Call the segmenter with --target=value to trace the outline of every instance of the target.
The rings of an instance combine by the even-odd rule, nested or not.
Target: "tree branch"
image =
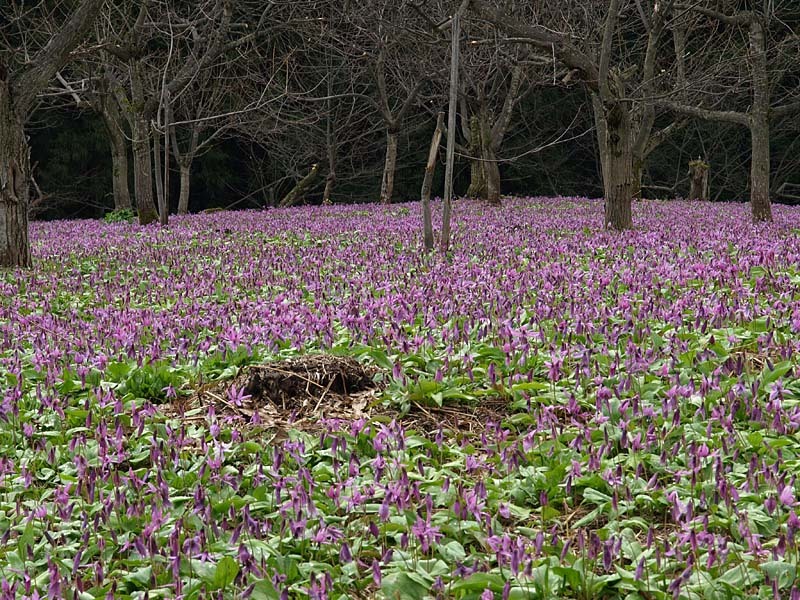
[[[733,111],[723,111],[707,109],[702,108],[666,100],[656,100],[655,105],[662,108],[681,114],[701,119],[713,121],[732,123],[749,126],[749,120],[747,114]]]
[[[30,66],[20,75],[14,85],[15,109],[22,115],[26,114],[34,104],[37,94],[44,89],[57,72],[69,61],[71,52],[84,38],[93,24],[94,20],[105,0],[84,0],[74,12],[70,18],[44,48],[35,55]]]
[[[488,6],[483,0],[472,0],[472,5],[480,16],[507,33],[515,37],[526,38],[531,44],[550,50],[568,67],[579,71],[582,79],[592,91],[598,91],[598,66],[592,59],[574,46],[566,34],[553,32],[539,26],[524,25],[510,18],[501,12]]]

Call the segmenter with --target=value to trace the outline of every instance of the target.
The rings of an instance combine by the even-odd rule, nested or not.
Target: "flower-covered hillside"
[[[584,199],[521,198],[496,209],[459,201],[451,255],[423,254],[418,206],[343,206],[176,217],[168,229],[86,221],[38,223],[33,230],[35,269],[0,274],[0,566],[3,596],[243,598],[796,598],[800,389],[797,378],[800,321],[800,210],[777,206],[775,224],[752,226],[745,205],[671,202],[637,202],[636,230],[619,234],[600,229],[601,205]],[[366,406],[350,419],[332,418],[318,393],[318,427],[303,431],[264,420],[239,380],[249,367],[319,353],[353,357],[371,369],[377,384]],[[490,406],[495,416],[461,429],[444,415]],[[198,393],[213,384],[220,401],[197,402]]]

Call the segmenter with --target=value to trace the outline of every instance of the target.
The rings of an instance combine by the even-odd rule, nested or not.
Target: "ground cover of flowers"
[[[201,215],[175,220],[167,229],[84,221],[34,225],[35,270],[0,274],[0,592],[2,598],[562,598],[797,598],[800,386],[796,378],[800,343],[800,210],[777,206],[774,225],[752,226],[747,206],[644,201],[635,205],[636,231],[616,235],[601,230],[598,201],[530,198],[509,201],[500,210],[460,201],[451,256],[421,254],[419,213],[416,205],[315,208]],[[316,352],[352,357],[374,370],[379,387],[361,417],[328,419],[323,397],[316,427],[297,432],[235,409],[253,402],[236,382],[243,369]],[[425,427],[405,416],[486,406],[501,406],[498,417],[468,428]],[[228,412],[188,401],[208,384],[224,391]]]

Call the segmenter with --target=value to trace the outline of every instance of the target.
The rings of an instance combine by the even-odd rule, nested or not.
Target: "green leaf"
[[[585,500],[594,504],[599,505],[604,505],[612,500],[611,496],[608,495],[593,488],[586,488],[583,492],[583,496]]]
[[[146,566],[134,570],[124,577],[124,581],[135,584],[137,589],[149,589],[152,577],[152,566]]]
[[[583,579],[582,573],[575,569],[570,567],[554,566],[552,569],[552,573],[563,578],[567,585],[575,591],[578,591],[581,587]]]
[[[463,561],[466,556],[466,552],[462,544],[454,540],[442,545],[438,545],[438,551],[442,556],[444,558],[454,563],[459,561]]]
[[[767,366],[764,370],[762,376],[762,384],[765,386],[773,383],[788,373],[792,368],[792,363],[788,361],[784,361],[775,365],[771,371]]]
[[[226,556],[218,562],[215,571],[212,584],[215,589],[223,589],[232,583],[239,571],[239,566],[233,558]]]
[[[253,600],[279,600],[280,595],[273,585],[270,580],[265,579],[257,582],[254,586],[250,598]]]
[[[475,573],[464,579],[454,582],[451,586],[451,590],[456,591],[482,591],[488,588],[495,592],[502,592],[505,581],[501,575],[489,573]]]
[[[392,573],[383,578],[381,587],[386,598],[390,598],[398,600],[423,600],[426,596],[428,592],[428,588],[411,578],[405,573]]]
[[[759,573],[740,564],[730,569],[717,579],[717,582],[722,583],[732,591],[738,592],[746,586],[750,586],[756,581],[761,579]]]
[[[765,574],[773,580],[778,580],[780,588],[786,587],[794,581],[797,569],[796,569],[795,565],[782,561],[769,561],[760,565],[760,567]]]

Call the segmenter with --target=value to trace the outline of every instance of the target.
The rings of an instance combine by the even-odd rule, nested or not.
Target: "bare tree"
[[[604,186],[606,227],[625,229],[632,227],[631,201],[639,192],[641,185],[641,168],[649,153],[674,127],[674,123],[659,131],[654,131],[655,113],[652,98],[658,79],[656,67],[666,20],[672,12],[673,0],[649,3],[650,11],[646,12],[641,2],[623,4],[623,0],[583,3],[579,6],[559,4],[553,14],[542,13],[538,22],[523,23],[490,6],[483,0],[473,0],[472,4],[479,14],[506,32],[509,40],[527,44],[549,51],[571,71],[567,78],[577,78],[587,86],[592,94]],[[622,26],[636,28],[632,35],[620,35]],[[645,35],[635,35],[638,30],[643,30]]]
[[[0,267],[30,267],[31,260],[28,232],[28,216],[31,180],[30,154],[25,133],[25,125],[36,102],[37,94],[47,86],[58,70],[70,60],[72,51],[85,40],[104,0],[84,0],[70,15],[55,35],[41,48],[28,47],[24,31],[42,26],[34,20],[47,18],[54,12],[34,10],[27,6],[20,8],[16,4],[8,5],[1,12],[6,25],[2,31],[0,51]]]
[[[293,25],[264,41],[259,51],[264,60],[260,70],[254,68],[251,77],[255,86],[266,90],[271,99],[258,110],[242,119],[236,130],[264,146],[271,167],[284,175],[271,184],[282,206],[297,202],[308,194],[319,194],[319,184],[325,182],[320,196],[324,202],[332,202],[337,190],[368,178],[372,180],[376,171],[375,157],[384,149],[379,106],[374,96],[373,69],[374,59],[356,22],[347,18],[340,2],[295,3],[280,7],[281,21]]]
[[[248,34],[233,40],[229,39],[233,16],[234,0],[206,0],[199,6],[195,3],[172,3],[165,0],[144,0],[135,13],[129,12],[129,5],[109,5],[109,12],[103,20],[103,34],[108,41],[103,46],[111,79],[110,90],[120,112],[129,124],[134,160],[134,186],[137,212],[140,224],[147,224],[159,218],[163,224],[167,221],[168,209],[162,177],[153,178],[154,168],[164,174],[169,173],[162,161],[162,148],[167,150],[170,143],[164,127],[171,113],[171,99],[179,97],[223,52],[255,34]],[[158,187],[160,215],[155,211],[154,182]],[[164,147],[160,136],[164,136]]]
[[[720,3],[696,3],[685,7],[686,13],[706,17],[705,22],[693,21],[695,34],[703,39],[700,43],[702,50],[694,61],[697,72],[693,73],[692,81],[685,83],[680,96],[673,99],[660,100],[659,104],[676,112],[701,119],[739,125],[749,129],[751,144],[750,171],[750,199],[753,222],[772,221],[770,197],[770,131],[772,123],[800,110],[800,100],[781,92],[780,81],[788,69],[794,68],[796,60],[787,59],[788,55],[782,46],[795,43],[796,35],[786,24],[780,12],[796,12],[795,2],[764,2],[763,7],[750,10],[737,10],[738,2],[722,2],[728,11],[718,10]],[[746,107],[736,108],[736,97],[742,93],[749,96]],[[721,93],[715,79],[715,75],[727,74],[726,83]],[[743,75],[736,73],[741,62],[746,63],[747,73]],[[721,54],[719,50],[721,46],[733,46],[733,50]],[[717,40],[713,47],[703,42],[710,38]],[[744,44],[736,43],[739,37],[746,39]]]

